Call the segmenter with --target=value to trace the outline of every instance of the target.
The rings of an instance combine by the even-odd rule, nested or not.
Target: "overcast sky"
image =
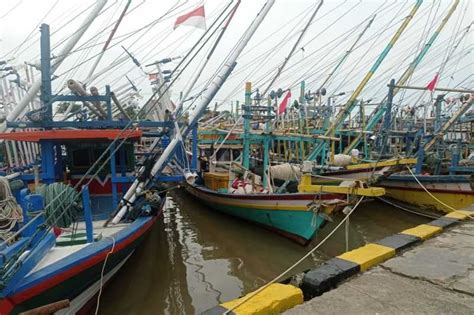
[[[375,19],[354,50],[326,86],[329,94],[344,92],[349,95],[362,79],[414,5],[414,0],[387,1],[375,0],[326,0],[284,71],[272,88],[292,89],[294,97],[299,95],[299,81],[305,80],[309,89],[316,90],[350,47],[375,13]],[[163,58],[183,56],[204,32],[185,25],[172,30],[176,17],[204,3],[208,27],[229,1],[221,0],[191,1],[161,0],[133,0],[129,10],[98,67],[98,72],[124,54],[123,45],[144,65]],[[230,101],[243,100],[245,80],[253,82],[255,87],[266,88],[266,84],[290,50],[319,1],[303,0],[276,0],[275,4],[238,61],[238,65],[217,96],[216,101],[225,103],[227,108]],[[13,65],[36,61],[39,57],[39,24],[43,22],[51,25],[53,54],[58,54],[64,41],[75,31],[96,2],[91,0],[0,0],[2,4],[0,14],[0,59],[8,59]],[[461,0],[456,11],[416,71],[410,84],[424,86],[442,69],[440,86],[473,88],[474,60],[472,50],[474,46],[473,31],[462,35],[474,18],[473,0]],[[370,81],[361,97],[380,99],[386,92],[386,85],[391,78],[397,79],[431,36],[453,3],[449,0],[424,1],[411,23]],[[55,74],[60,76],[54,82],[54,89],[59,90],[69,78],[84,80],[118,16],[127,0],[109,0],[104,10]],[[233,47],[264,4],[266,0],[243,0],[237,12],[212,59],[192,93],[198,93]],[[146,75],[129,59],[94,82],[99,88],[107,84],[117,87],[126,83],[126,73],[141,90],[145,100],[150,94],[150,86]],[[175,99],[186,86],[209,47],[208,45],[177,81],[172,90]],[[399,94],[398,101],[409,102],[418,99],[413,93]],[[172,69],[177,62],[166,64],[165,69]],[[152,27],[143,28],[161,17]],[[153,68],[144,67],[145,72],[153,72]],[[444,69],[440,66],[448,59]]]

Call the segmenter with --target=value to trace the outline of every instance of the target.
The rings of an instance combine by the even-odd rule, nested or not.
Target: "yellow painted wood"
[[[442,228],[440,227],[433,226],[424,224],[408,229],[401,232],[403,234],[415,236],[419,237],[424,240],[429,238],[436,234],[442,232]]]
[[[356,187],[339,186],[329,185],[315,185],[311,184],[311,175],[302,175],[300,183],[298,186],[298,191],[302,193],[305,192],[320,193],[318,192],[325,193],[348,194],[371,197],[382,196],[385,194],[385,189],[380,187],[368,187],[370,188]]]
[[[386,187],[386,195],[391,198],[394,199],[417,206],[424,210],[438,210],[447,213],[452,212],[452,209],[447,207],[440,203],[431,196],[422,190],[414,190],[398,189],[395,187]],[[464,194],[445,192],[431,192],[436,198],[456,209],[461,209],[474,204],[474,194]]]
[[[337,256],[338,258],[353,262],[360,265],[361,271],[364,271],[375,265],[380,263],[394,256],[395,254],[395,249],[385,246],[371,243],[364,246]]]
[[[470,211],[469,211],[457,210],[459,211],[455,211],[448,213],[450,214],[445,215],[445,217],[462,220],[464,220],[470,217],[472,217],[474,216],[474,212]]]
[[[302,290],[294,286],[276,283],[269,286],[261,292],[251,298],[241,305],[231,312],[233,312],[238,315],[242,315],[253,314],[258,315],[275,314],[279,314],[299,304],[303,303],[303,295]],[[229,310],[248,298],[253,293],[250,293],[243,297],[222,304],[220,305]]]
[[[354,170],[371,168],[378,167],[392,166],[399,165],[409,165],[416,164],[417,159],[415,158],[402,158],[400,159],[394,159],[377,162],[365,163],[350,165],[346,166],[347,171],[348,170]]]

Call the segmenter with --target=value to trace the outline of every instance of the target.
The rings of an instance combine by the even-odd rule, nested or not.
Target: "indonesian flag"
[[[204,5],[201,6],[188,13],[178,17],[176,20],[174,25],[174,29],[175,29],[180,25],[185,25],[192,26],[206,30],[206,26],[205,15]]]
[[[279,115],[285,112],[287,106],[290,98],[291,96],[291,92],[290,89],[280,104],[278,108],[277,114],[279,114]]]
[[[429,91],[433,92],[435,88],[439,77],[439,73],[436,73],[435,77],[432,79],[426,87]]]

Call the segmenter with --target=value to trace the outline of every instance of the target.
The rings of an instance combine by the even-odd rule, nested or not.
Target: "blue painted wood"
[[[25,237],[20,239],[11,245],[9,246],[5,246],[5,248],[0,251],[0,268],[4,263],[9,260],[29,241],[29,237]]]
[[[27,256],[21,265],[21,267],[15,273],[8,283],[6,287],[1,291],[1,296],[7,296],[11,294],[17,287],[20,281],[29,273],[54,245],[56,240],[55,236],[51,233],[48,233],[31,251]]]
[[[118,199],[119,199],[117,191],[117,184],[116,180],[117,176],[116,172],[116,168],[115,147],[115,143],[112,142],[110,145],[110,151],[109,149],[110,159],[110,167],[111,175],[112,197],[112,204],[114,208],[116,208],[118,204]],[[122,157],[122,161],[123,163],[123,159]]]
[[[184,176],[182,175],[175,175],[173,176],[159,176],[155,178],[155,181],[162,182],[180,182],[185,180]]]
[[[109,251],[113,245],[114,240],[110,237],[108,237],[93,243],[55,263],[47,266],[23,278],[16,287],[16,292],[22,291],[37,284],[47,280],[50,277],[54,275],[65,271],[104,251]],[[126,240],[151,220],[155,218],[151,217],[139,217],[128,226],[114,235],[116,247],[120,247],[121,243]]]
[[[82,196],[83,202],[84,216],[86,228],[86,232],[87,242],[91,244],[94,240],[93,235],[93,222],[90,197],[88,186],[87,185],[82,187]]]
[[[55,181],[54,166],[54,149],[53,151],[54,143],[51,141],[40,141],[41,149],[41,171],[42,169],[41,177],[43,182],[47,184],[53,183]]]

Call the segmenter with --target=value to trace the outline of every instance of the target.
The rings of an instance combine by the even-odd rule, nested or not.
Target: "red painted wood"
[[[75,130],[67,129],[62,129],[60,130],[27,131],[23,132],[0,133],[0,139],[31,142],[38,142],[41,140],[70,140],[93,139],[102,139],[113,140],[117,138],[122,139],[126,138],[131,139],[139,139],[142,135],[142,131],[137,129],[135,130],[127,130],[123,131],[118,129],[91,129],[83,130],[79,129]]]

